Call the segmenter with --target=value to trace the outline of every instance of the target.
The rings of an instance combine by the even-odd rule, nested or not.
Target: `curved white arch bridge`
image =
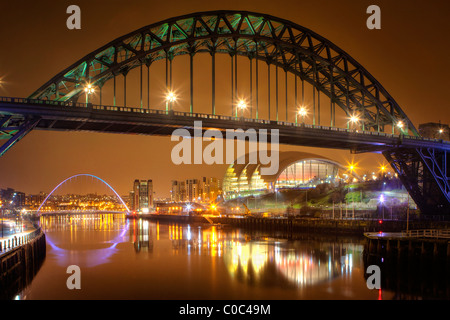
[[[130,211],[123,199],[120,196],[111,185],[104,180],[94,175],[90,174],[77,174],[63,180],[49,193],[40,205],[37,211],[38,215],[41,209],[53,193],[60,187],[65,183],[70,180],[77,177],[84,176],[91,177],[96,179],[101,182],[109,188],[117,197],[125,208],[128,213],[130,212]]]

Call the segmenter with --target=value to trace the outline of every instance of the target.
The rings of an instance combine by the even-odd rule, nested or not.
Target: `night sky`
[[[307,1],[300,0],[256,1],[178,1],[124,0],[69,1],[55,0],[25,1],[18,0],[0,2],[0,96],[26,97],[55,75],[82,57],[116,38],[146,25],[179,15],[210,10],[244,10],[268,14],[288,20],[310,29],[331,41],[347,52],[369,71],[395,99],[417,128],[420,123],[435,122],[449,123],[448,95],[450,67],[448,60],[450,25],[450,3],[445,0],[422,1],[412,0],[381,1],[351,0],[329,0]],[[48,192],[63,179],[78,173],[90,173],[105,179],[121,194],[128,194],[134,179],[153,179],[157,197],[169,196],[170,180],[214,176],[222,179],[227,165],[188,165],[176,166],[171,163],[170,152],[175,143],[167,137],[72,132],[40,131],[34,130],[0,158],[0,188],[10,187],[26,193]],[[354,156],[346,151],[281,146],[281,150],[302,150],[326,156],[345,164]],[[66,25],[66,8],[73,3],[81,7],[82,30],[67,30]],[[381,30],[369,30],[366,26],[366,7],[375,3],[381,7]],[[364,154],[353,157],[365,171],[373,171],[385,159],[379,154]],[[188,81],[182,74],[175,74],[175,84]],[[96,191],[94,187],[84,187],[87,192]],[[177,58],[173,62],[176,69]]]

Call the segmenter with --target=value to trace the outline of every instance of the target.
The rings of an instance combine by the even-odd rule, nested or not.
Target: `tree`
[[[345,200],[347,203],[354,202],[361,202],[361,192],[359,191],[355,191],[353,192],[348,192],[345,196]]]

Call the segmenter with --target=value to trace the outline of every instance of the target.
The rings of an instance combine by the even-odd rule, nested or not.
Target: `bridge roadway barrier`
[[[39,228],[34,231],[22,237],[14,237],[2,243],[2,250],[0,253],[0,288],[2,288],[0,295],[0,299],[11,299],[24,288],[29,284],[39,269],[46,255],[46,240],[44,232]]]

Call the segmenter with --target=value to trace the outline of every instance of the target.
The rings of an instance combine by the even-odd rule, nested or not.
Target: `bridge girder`
[[[179,55],[193,55],[204,52],[211,54],[220,53],[243,56],[277,66],[299,77],[330,98],[331,103],[338,105],[349,116],[358,113],[366,130],[383,131],[385,126],[393,127],[401,120],[412,135],[419,135],[413,124],[396,102],[376,79],[363,67],[344,51],[328,40],[310,30],[292,22],[268,15],[244,11],[214,11],[196,13],[173,18],[149,25],[116,39],[87,55],[54,77],[32,94],[29,98],[56,100],[60,101],[77,100],[88,83],[100,88],[109,80],[120,74],[125,75],[132,69],[144,65],[149,66],[155,61],[166,59],[170,60]]]
[[[450,163],[448,160],[449,151],[441,149],[422,147],[424,148],[397,148],[384,151],[383,154],[397,173],[403,184],[422,212],[428,214],[450,214]]]
[[[17,119],[17,115],[7,115],[0,118],[0,139],[7,139],[7,141],[0,145],[0,157],[8,151],[13,145],[19,141],[32,130],[36,127],[40,120],[40,117],[25,117],[19,116],[19,119]]]

